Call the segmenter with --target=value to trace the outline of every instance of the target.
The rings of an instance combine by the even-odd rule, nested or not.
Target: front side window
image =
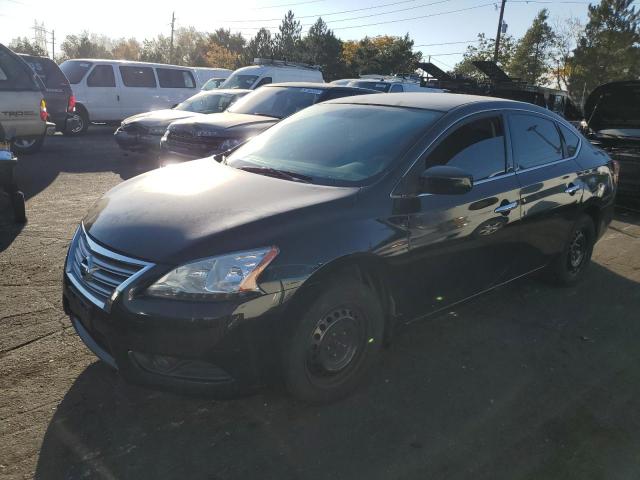
[[[559,133],[554,122],[540,116],[525,114],[511,114],[510,119],[510,129],[515,161],[520,169],[526,169],[554,162],[563,159],[563,153],[562,144]]]
[[[505,135],[501,116],[483,118],[472,121],[454,129],[428,156],[426,160],[426,168],[438,165],[445,165],[459,168],[473,176],[474,181],[477,181],[502,175],[506,172]]]
[[[192,73],[186,70],[160,68],[156,68],[156,72],[158,77],[158,81],[161,88],[195,88],[195,81]]]
[[[434,111],[408,108],[366,105],[321,103],[296,114],[268,129],[231,154],[227,159],[227,164],[240,169],[274,169],[309,177],[310,182],[327,185],[361,185],[390,168],[443,113]]]
[[[207,114],[224,112],[238,97],[237,95],[227,93],[223,94],[218,94],[211,92],[202,92],[186,100],[174,108],[178,110]]]
[[[390,89],[390,93],[396,93],[403,92],[403,87],[400,85],[392,85]]]
[[[97,65],[92,71],[87,80],[87,87],[114,87],[116,86],[114,73],[112,65]]]
[[[82,61],[76,60],[67,60],[60,65],[60,68],[63,72],[71,84],[79,84],[93,65],[91,62]]]
[[[119,66],[120,71],[124,85],[128,87],[139,87],[156,88],[156,82],[153,68],[149,67],[127,66]]]
[[[248,75],[236,74],[234,73],[226,79],[224,83],[219,87],[226,89],[251,89],[253,85],[259,77],[256,75]]]
[[[580,142],[580,139],[577,132],[573,131],[569,128],[562,124],[559,124],[560,130],[562,134],[565,144],[567,153],[567,157],[572,157],[577,154]]]
[[[229,109],[230,112],[235,113],[258,115],[280,118],[284,118],[312,105],[318,101],[324,92],[322,89],[306,88],[276,87],[267,87],[253,92],[240,100]]]
[[[271,84],[272,82],[272,78],[270,77],[266,77],[262,79],[261,79],[257,85],[256,84],[256,88],[257,88],[264,85]]]

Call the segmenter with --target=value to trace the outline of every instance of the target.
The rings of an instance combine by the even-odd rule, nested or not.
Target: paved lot
[[[226,402],[160,393],[126,385],[88,352],[75,335],[61,308],[60,281],[66,248],[75,227],[90,204],[109,188],[149,167],[119,152],[105,126],[80,139],[50,138],[41,154],[20,159],[19,179],[28,197],[28,223],[22,230],[13,227],[0,215],[0,478],[79,479],[236,479],[258,478],[291,479],[627,479],[640,477],[640,314],[640,216],[622,210],[595,252],[595,263],[586,281],[576,289],[555,289],[535,279],[522,280],[401,332],[369,383],[350,399],[327,407],[313,408],[294,402],[275,387],[248,398]]]

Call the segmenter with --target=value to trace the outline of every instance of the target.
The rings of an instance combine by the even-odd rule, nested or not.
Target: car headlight
[[[148,130],[149,134],[154,135],[164,135],[165,131],[166,131],[166,127],[150,127]]]
[[[222,294],[225,295],[246,292],[259,291],[256,279],[279,253],[278,247],[267,247],[246,251],[212,257],[185,264],[174,269],[147,288],[147,294],[156,297],[206,300]]]
[[[244,142],[245,140],[241,138],[231,138],[222,142],[219,148],[220,151],[227,151]]]

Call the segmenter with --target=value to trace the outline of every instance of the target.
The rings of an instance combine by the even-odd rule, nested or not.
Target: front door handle
[[[499,214],[508,215],[510,212],[518,207],[519,203],[518,201],[514,201],[514,202],[504,204],[498,207],[494,210],[494,212]]]
[[[581,187],[577,185],[571,184],[569,184],[565,190],[565,194],[566,193],[570,195],[573,195],[581,189]]]

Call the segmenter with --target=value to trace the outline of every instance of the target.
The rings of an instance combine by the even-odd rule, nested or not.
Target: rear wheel
[[[550,273],[553,280],[557,283],[564,286],[572,286],[579,282],[584,276],[590,264],[593,250],[596,238],[596,233],[593,220],[588,215],[583,215],[576,223],[569,236],[567,242],[563,251],[550,266]]]
[[[22,154],[32,154],[38,152],[41,148],[44,142],[44,135],[36,137],[25,137],[15,138],[12,144],[12,149],[15,153]]]
[[[326,403],[345,397],[355,389],[362,380],[379,353],[383,338],[384,318],[378,299],[371,289],[357,280],[334,279],[333,285],[326,288],[316,298],[293,327],[289,335],[288,344],[284,350],[284,378],[288,390],[293,396],[310,403]]]
[[[72,126],[65,128],[65,135],[74,136],[80,135],[85,133],[88,129],[89,125],[89,119],[88,114],[84,108],[80,106],[78,106],[74,115],[66,122]]]

